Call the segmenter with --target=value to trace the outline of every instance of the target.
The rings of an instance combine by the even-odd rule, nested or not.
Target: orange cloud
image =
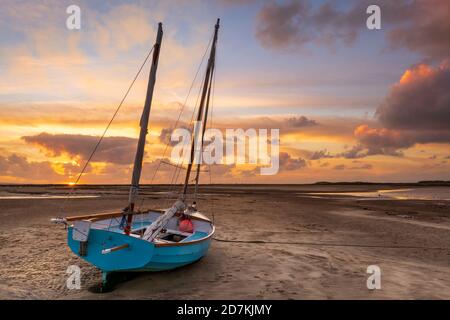
[[[80,158],[86,161],[99,140],[99,137],[86,135],[54,134],[50,134],[43,132],[38,135],[32,136],[23,136],[22,138],[25,142],[36,145],[42,148],[52,157],[58,156],[66,154],[74,158]],[[115,163],[120,164],[131,164],[134,157],[137,139],[122,137],[104,137],[97,150],[92,161]]]
[[[371,128],[366,124],[357,126],[354,132],[354,136],[358,139],[358,143],[343,155],[350,158],[379,154],[398,156],[402,154],[401,150],[409,148],[418,143],[450,143],[450,96],[448,92],[450,85],[450,65],[444,63],[435,68],[424,64],[417,65],[407,70],[401,77],[399,82],[392,87],[389,93],[377,110],[376,114],[378,122],[378,128]]]
[[[397,131],[384,128],[378,129],[374,128],[370,128],[369,126],[364,124],[357,127],[354,132],[355,137],[361,140],[366,139],[375,139],[380,138],[384,140],[388,140],[392,141],[392,144],[395,144],[395,141],[399,140],[400,136],[401,138],[401,133]]]
[[[399,82],[402,86],[403,85],[410,83],[414,81],[420,80],[426,77],[431,76],[436,72],[433,68],[425,64],[420,64],[414,68],[406,70],[404,73],[401,77]]]

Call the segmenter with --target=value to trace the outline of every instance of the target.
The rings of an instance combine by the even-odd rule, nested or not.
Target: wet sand
[[[46,195],[46,198],[16,199],[0,199],[0,298],[7,299],[258,299],[450,299],[450,200],[397,200],[375,199],[363,200],[357,197],[315,194],[322,192],[357,192],[400,187],[392,186],[361,185],[329,186],[313,185],[309,186],[203,186],[199,206],[209,217],[213,211],[217,231],[208,255],[195,264],[177,270],[154,273],[125,274],[111,292],[99,294],[92,290],[101,279],[100,272],[71,253],[66,244],[66,232],[62,226],[50,224],[49,219],[61,214],[60,207],[66,200],[50,196],[63,194],[68,190],[53,186],[0,186],[1,195]],[[98,198],[75,198],[67,201],[64,212],[70,215],[116,210],[125,207],[127,199],[127,187],[81,187],[76,195],[98,195]],[[145,207],[159,208],[167,205],[164,186],[145,189]],[[81,290],[66,289],[67,267],[74,264],[80,265],[82,274]],[[368,290],[366,269],[370,264],[381,267],[381,290]]]

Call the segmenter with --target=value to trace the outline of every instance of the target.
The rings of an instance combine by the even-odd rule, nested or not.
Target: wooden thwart
[[[107,213],[100,213],[94,214],[80,215],[76,216],[66,217],[66,221],[71,222],[71,221],[84,220],[88,220],[96,218],[106,218],[117,217],[122,215],[122,212],[111,212]]]

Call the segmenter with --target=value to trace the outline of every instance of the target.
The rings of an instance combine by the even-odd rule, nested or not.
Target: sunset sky
[[[450,2],[446,0],[411,1],[289,1],[242,1],[232,0],[206,1],[80,1],[72,0],[24,1],[0,0],[0,183],[68,183],[74,181],[154,41],[158,21],[163,23],[164,34],[153,103],[142,178],[144,183],[170,183],[173,168],[163,164],[152,182],[152,176],[165,147],[167,133],[173,126],[212,34],[216,18],[221,17],[218,45],[214,98],[213,123],[214,128],[280,128],[280,173],[272,176],[260,176],[252,167],[219,165],[211,168],[213,183],[309,183],[319,181],[411,182],[421,180],[450,180]],[[129,183],[139,129],[139,118],[144,103],[149,69],[147,64],[80,183]],[[381,6],[382,30],[366,29],[366,8],[370,3]],[[81,30],[66,29],[66,7],[76,3],[81,9]],[[180,126],[188,126],[200,84],[197,80],[181,119]]]

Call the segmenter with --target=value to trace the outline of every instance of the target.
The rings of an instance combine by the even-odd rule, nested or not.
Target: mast
[[[218,34],[220,19],[217,19],[217,22],[215,26],[214,36],[209,57],[205,76],[203,86],[201,98],[197,118],[197,123],[201,121],[203,116],[203,111],[205,104],[206,96],[208,91],[208,87],[210,87],[211,81],[214,65],[216,46]],[[189,183],[189,179],[192,168],[194,156],[196,140],[195,134],[192,138],[192,142],[190,156],[190,160],[188,164],[187,171],[183,188],[182,197],[183,202],[186,197],[187,190]],[[204,130],[202,133],[202,141],[203,139]]]
[[[159,23],[155,44],[153,50],[153,54],[145,102],[140,121],[140,133],[135,158],[132,178],[129,196],[129,203],[125,213],[127,214],[126,224],[124,230],[126,234],[130,233],[132,218],[135,202],[138,195],[140,176],[141,176],[142,166],[146,136],[148,132],[148,124],[156,78],[156,73],[158,64],[159,56],[163,33],[162,28],[162,23]]]

